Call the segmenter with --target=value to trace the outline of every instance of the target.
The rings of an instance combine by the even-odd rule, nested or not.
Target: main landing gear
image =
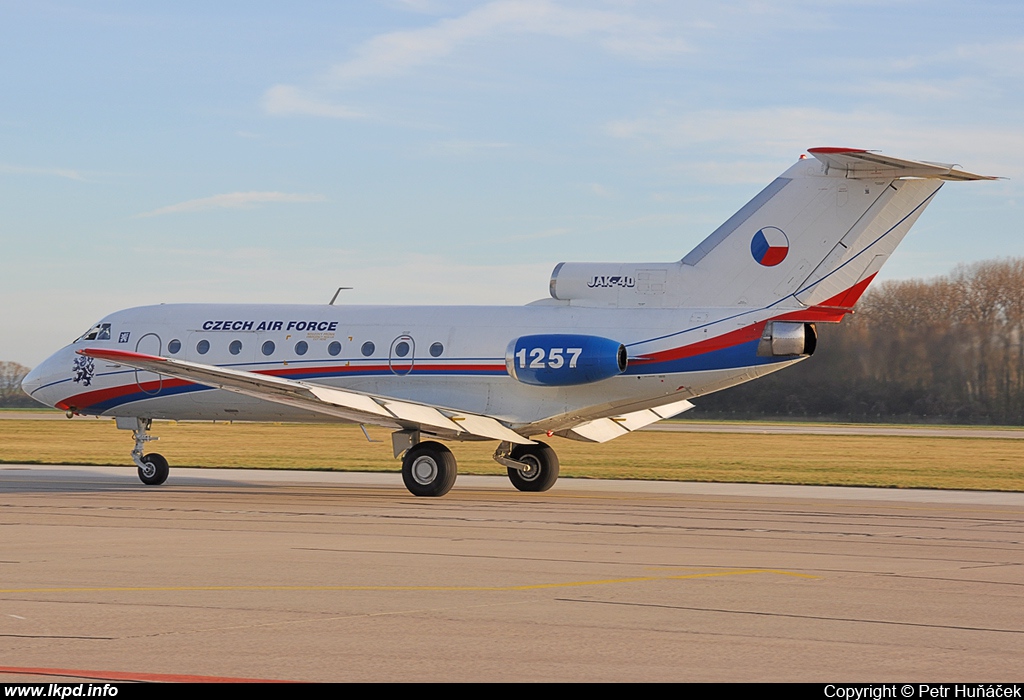
[[[457,472],[457,465],[454,455],[445,445],[431,441],[419,443],[407,450],[403,458],[402,470],[403,480],[408,490],[416,496],[441,496],[447,493],[455,483]]]
[[[419,442],[419,431],[400,431],[392,434],[395,457],[402,455],[402,474],[405,485],[412,495],[434,497],[443,496],[453,487],[457,476],[457,463],[453,454],[446,446],[434,441]],[[532,445],[513,445],[507,442],[501,442],[493,456],[494,460],[506,467],[509,480],[519,491],[534,492],[545,492],[555,484],[559,474],[559,462],[555,451],[542,441]]]
[[[157,453],[143,454],[144,447],[146,442],[158,440],[158,437],[147,435],[152,425],[152,420],[147,418],[116,418],[117,428],[132,430],[135,446],[131,453],[132,460],[137,465],[139,478],[144,484],[153,486],[163,484],[169,475],[169,466],[167,460],[161,455]]]
[[[506,458],[499,460],[497,451],[494,459],[507,467],[507,475],[513,485],[520,491],[535,492],[547,491],[553,486],[559,475],[559,461],[553,449],[546,444],[538,441],[535,445],[516,445],[510,449]],[[509,443],[503,443],[499,447],[499,451]]]

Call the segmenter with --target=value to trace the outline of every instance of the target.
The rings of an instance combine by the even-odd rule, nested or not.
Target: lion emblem
[[[92,358],[80,356],[74,360],[73,371],[73,381],[87,387],[91,385],[91,382],[94,375],[94,362]]]

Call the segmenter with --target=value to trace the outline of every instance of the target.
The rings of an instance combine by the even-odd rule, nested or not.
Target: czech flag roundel
[[[774,227],[764,227],[755,234],[751,242],[751,253],[756,262],[764,266],[775,266],[782,262],[787,256],[789,249],[789,240],[781,229]]]

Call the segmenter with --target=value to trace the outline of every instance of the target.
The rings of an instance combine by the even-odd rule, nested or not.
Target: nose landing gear
[[[137,465],[139,478],[146,485],[159,485],[165,482],[169,474],[169,466],[167,460],[161,455],[157,453],[143,454],[144,447],[146,442],[158,440],[158,437],[147,435],[152,425],[152,419],[144,418],[117,418],[116,422],[118,429],[129,429],[133,431],[135,446],[131,453],[132,460]]]

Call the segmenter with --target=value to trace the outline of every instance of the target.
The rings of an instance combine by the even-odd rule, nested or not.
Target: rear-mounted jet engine
[[[540,386],[570,386],[595,382],[623,374],[627,365],[627,353],[623,344],[606,338],[596,336],[565,334],[545,334],[539,335],[523,336],[512,341],[506,350],[506,365],[510,376],[523,383]]]
[[[758,346],[757,355],[762,357],[812,355],[816,347],[817,338],[814,324],[810,323],[771,321],[766,324]]]

